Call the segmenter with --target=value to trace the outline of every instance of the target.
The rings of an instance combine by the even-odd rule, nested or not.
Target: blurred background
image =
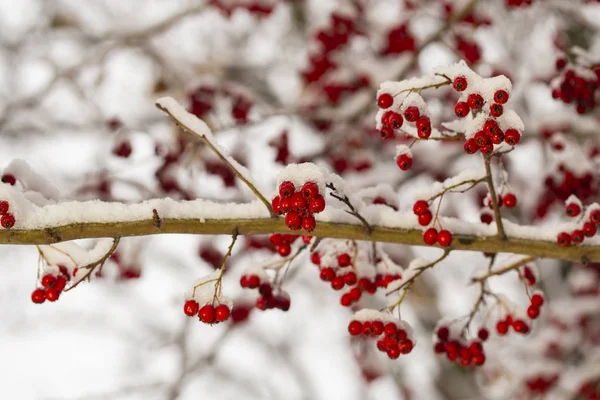
[[[464,155],[462,141],[420,143],[413,151],[415,162],[411,171],[399,171],[394,159],[395,147],[375,132],[375,93],[381,82],[417,76],[462,59],[484,77],[505,73],[513,82],[511,104],[526,124],[522,144],[503,159],[511,191],[518,195],[519,207],[503,211],[505,218],[525,224],[551,225],[564,218],[562,204],[573,193],[585,203],[598,200],[599,108],[573,99],[567,104],[552,93],[567,80],[558,59],[592,82],[595,65],[600,65],[600,6],[595,1],[407,0],[90,0],[0,0],[0,168],[19,157],[59,188],[64,199],[134,202],[163,197],[245,202],[253,195],[208,149],[188,142],[153,104],[156,97],[172,96],[213,127],[218,142],[251,171],[263,193],[275,190],[277,172],[289,163],[312,161],[339,173],[356,189],[387,183],[396,195],[385,202],[403,209],[411,208],[417,191],[466,169],[480,167],[481,159]],[[413,286],[401,314],[416,329],[417,349],[395,361],[380,356],[373,343],[352,341],[346,330],[352,312],[339,304],[339,294],[319,280],[318,269],[306,258],[297,262],[285,285],[293,301],[289,312],[255,310],[255,297],[238,287],[243,268],[264,264],[277,257],[267,237],[245,237],[236,245],[226,275],[224,291],[236,301],[231,322],[209,327],[181,313],[185,292],[195,280],[219,266],[230,237],[160,236],[123,239],[115,257],[107,264],[102,277],[62,296],[56,303],[32,304],[30,295],[36,284],[38,253],[34,246],[0,246],[0,381],[5,398],[24,400],[145,399],[578,399],[577,390],[584,381],[598,382],[598,265],[572,265],[549,260],[538,262],[543,288],[551,305],[529,337],[492,338],[486,348],[488,363],[476,373],[434,355],[432,333],[439,318],[457,318],[470,313],[479,291],[468,283],[471,272],[489,263],[482,253],[456,252]],[[446,197],[441,212],[473,223],[480,220],[485,189]],[[425,92],[434,125],[453,119],[455,99],[450,88]],[[528,300],[516,273],[491,280],[492,289],[525,306]],[[438,257],[439,250],[388,244],[384,248],[400,266],[417,257]],[[365,302],[378,309],[385,299],[375,296]],[[544,390],[532,389],[535,378],[549,383]],[[87,248],[95,243],[91,240],[77,242]]]

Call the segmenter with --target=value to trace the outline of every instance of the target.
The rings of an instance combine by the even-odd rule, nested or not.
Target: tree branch
[[[73,223],[60,226],[27,230],[13,229],[0,230],[0,244],[20,244],[24,245],[47,244],[86,238],[122,237],[141,236],[170,233],[179,234],[221,234],[230,235],[236,227],[241,235],[250,235],[280,233],[291,233],[282,219],[261,218],[251,219],[208,219],[200,220],[196,218],[180,219],[162,217],[161,226],[157,228],[151,215],[148,219],[134,221],[96,222]],[[496,236],[479,236],[455,234],[452,249],[494,253],[502,252],[529,255],[539,258],[547,258],[578,262],[600,262],[600,245],[581,245],[564,248],[552,241],[547,241],[510,238],[503,240]],[[372,233],[368,233],[363,225],[319,221],[312,235],[317,237],[384,242],[418,246],[425,246],[422,238],[423,232],[419,229],[390,228],[372,225]]]
[[[500,211],[500,207],[494,186],[490,162],[490,157],[484,156],[483,155],[486,173],[486,180],[489,192],[490,192],[492,205],[496,224],[497,228],[497,234],[502,241],[507,239],[502,220]]]

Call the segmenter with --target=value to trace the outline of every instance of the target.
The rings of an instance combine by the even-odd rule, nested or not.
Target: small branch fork
[[[225,255],[224,256],[221,264],[220,271],[219,275],[215,284],[215,289],[213,298],[218,301],[218,299],[221,295],[222,289],[222,279],[226,269],[226,262],[231,255],[234,246],[237,240],[239,233],[237,227],[232,234],[232,240]]]
[[[90,279],[91,275],[96,269],[99,265],[99,270],[100,272],[103,266],[106,261],[116,250],[120,241],[119,237],[113,238],[113,243],[111,247],[108,251],[103,257],[96,261],[91,263],[84,266],[78,267],[78,269],[85,269],[89,271],[82,278],[77,280],[72,286],[64,290],[64,293],[74,289],[76,287],[83,281],[87,279],[88,280]]]
[[[357,218],[366,229],[369,235],[373,230],[373,228],[368,222],[356,209],[351,202],[347,195],[340,195],[337,189],[334,184],[330,182],[325,186],[332,191],[330,195],[334,198],[345,204],[349,210],[346,210],[347,213]]]
[[[270,203],[266,198],[247,177],[245,177],[217,147],[204,135],[199,132],[194,131],[191,127],[188,126],[167,109],[159,104],[155,104],[157,108],[165,113],[183,130],[194,138],[198,138],[205,144],[217,155],[219,159],[225,163],[240,180],[246,184],[246,185],[257,197],[265,206],[269,212],[272,218],[277,218],[277,216],[273,211]],[[192,116],[194,114],[188,114]]]
[[[479,277],[473,278],[473,282],[482,282],[486,280],[492,276],[502,275],[534,261],[537,257],[532,256],[528,256],[519,260],[500,269],[496,270],[489,270],[487,274]]]

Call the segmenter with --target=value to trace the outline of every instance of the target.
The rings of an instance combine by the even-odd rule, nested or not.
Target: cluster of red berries
[[[332,289],[337,291],[342,289],[346,286],[350,287],[349,291],[343,294],[340,298],[340,302],[344,307],[348,307],[358,302],[361,298],[364,291],[370,294],[375,294],[378,288],[386,288],[391,282],[401,278],[401,274],[376,274],[375,279],[372,280],[366,277],[358,277],[355,271],[353,270],[351,257],[346,252],[337,256],[337,267],[325,266],[321,266],[321,258],[318,252],[311,253],[311,261],[320,268],[320,279],[325,282],[330,282]]]
[[[490,210],[494,211],[493,210],[493,203],[488,192],[488,196],[483,198],[483,203],[486,208],[482,208],[480,214],[480,218],[481,222],[489,225],[493,221],[494,217]],[[514,208],[517,203],[517,198],[515,194],[509,192],[503,195],[498,195],[497,199],[497,203],[498,207]]]
[[[390,359],[397,359],[402,354],[409,354],[413,349],[415,343],[411,340],[409,332],[401,326],[392,321],[384,323],[383,321],[375,319],[376,320],[367,320],[362,322],[357,320],[353,320],[349,323],[348,330],[351,336],[362,336],[368,338],[379,338],[377,345],[378,350],[387,354]]]
[[[291,246],[301,235],[289,234],[272,234],[270,237],[270,241],[273,245],[280,256],[285,257],[291,254]],[[302,236],[304,243],[308,244],[312,238],[311,236],[304,235]]]
[[[10,207],[8,202],[4,200],[0,201],[0,223],[4,228],[9,229],[13,227],[15,223],[15,218],[13,214],[9,213],[9,209]]]
[[[390,110],[384,112],[381,118],[381,122],[382,126],[380,130],[381,137],[385,139],[393,138],[395,135],[395,131],[401,128],[405,120],[410,123],[414,123],[416,127],[418,137],[422,139],[426,139],[430,137],[431,133],[431,122],[429,117],[425,115],[421,115],[419,108],[412,105],[405,108],[404,113],[404,117],[400,113]],[[388,92],[379,94],[377,101],[379,108],[385,110],[391,108],[394,103],[394,97]]]
[[[227,17],[230,17],[235,10],[240,9],[244,9],[253,14],[263,17],[269,16],[273,11],[275,5],[271,2],[259,1],[232,3],[231,1],[213,0],[209,0],[209,4],[216,8]]]
[[[505,0],[505,5],[508,7],[515,7],[528,6],[532,5],[534,0]]]
[[[474,340],[469,343],[465,343],[461,338],[451,338],[450,330],[447,326],[442,326],[437,329],[436,333],[438,340],[434,345],[434,353],[441,354],[445,353],[448,360],[459,364],[464,367],[471,366],[480,366],[485,363],[486,358],[482,344],[489,336],[487,329],[483,328],[479,330],[478,335],[480,340]]]
[[[59,274],[48,273],[43,275],[40,281],[42,288],[37,288],[32,292],[31,297],[32,301],[37,304],[42,304],[47,300],[53,302],[59,299],[61,293],[62,293],[71,277],[66,267],[59,264]]]
[[[402,24],[391,28],[387,33],[386,42],[385,46],[382,51],[382,55],[390,55],[399,54],[405,52],[414,52],[415,48],[416,42],[406,23],[402,23]]]
[[[530,327],[526,321],[522,319],[516,319],[512,317],[509,313],[504,320],[501,320],[496,323],[496,330],[499,335],[506,335],[511,327],[516,332],[522,334],[526,334],[530,332]]]
[[[200,321],[207,324],[217,324],[228,320],[231,314],[231,310],[227,304],[220,304],[215,307],[213,304],[206,304],[200,307],[199,303],[193,299],[188,299],[184,304],[184,312],[186,315],[191,317],[197,315]]]
[[[190,103],[188,111],[200,118],[206,118],[206,115],[214,109],[218,95],[233,99],[232,100],[231,116],[239,123],[246,123],[248,120],[248,114],[253,105],[252,101],[245,93],[237,93],[231,87],[221,88],[217,88],[207,85],[198,87],[188,95]]]
[[[566,63],[565,59],[561,58],[556,61],[557,69],[562,70],[561,77],[562,81],[558,85],[552,92],[553,99],[559,99],[567,104],[575,103],[577,113],[584,114],[594,109],[597,105],[596,97],[600,90],[600,64],[589,69],[592,77],[586,77],[578,75],[573,69],[565,69]]]
[[[530,392],[535,395],[531,397],[537,397],[536,394],[543,397],[558,381],[560,374],[553,374],[545,376],[537,374],[534,376],[530,377],[525,380],[525,385]]]
[[[272,207],[274,212],[279,215],[285,215],[285,222],[288,228],[295,230],[303,229],[309,232],[313,231],[316,225],[316,221],[313,215],[322,212],[325,208],[325,199],[319,192],[319,188],[317,184],[313,182],[306,182],[297,193],[293,183],[289,181],[283,181],[279,187],[279,195],[273,198],[272,203]]]
[[[578,396],[584,400],[600,400],[600,390],[596,381],[588,381],[581,384],[578,390]]]
[[[281,290],[275,291],[270,283],[257,274],[250,274],[248,275],[244,274],[240,279],[240,284],[242,288],[255,289],[257,288],[260,295],[256,302],[256,307],[264,312],[264,310],[277,308],[283,311],[288,311],[290,307],[291,303],[289,295],[285,291]]]
[[[580,229],[576,229],[572,232],[570,234],[566,232],[560,232],[557,236],[557,243],[563,247],[567,247],[573,244],[574,245],[581,244],[586,237],[592,237],[596,235],[598,229],[596,225],[600,225],[600,208],[596,208],[590,212],[588,221],[585,221]],[[582,211],[580,204],[577,202],[569,202],[566,206],[566,214],[573,218],[579,216]]]
[[[544,303],[544,298],[542,294],[540,293],[536,293],[531,296],[530,303],[529,307],[528,305],[527,313],[528,317],[532,319],[537,319],[539,316],[541,311],[541,307]]]
[[[441,247],[446,247],[451,245],[453,238],[453,234],[449,231],[444,229],[439,231],[435,228],[432,227],[424,231],[423,240],[427,245],[433,245],[437,242]],[[418,221],[420,225],[425,226],[430,225],[432,218],[432,214],[429,208],[428,202],[424,200],[417,200],[413,206],[413,213],[418,216]]]

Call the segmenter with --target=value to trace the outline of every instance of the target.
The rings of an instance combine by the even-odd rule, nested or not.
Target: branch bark
[[[231,219],[207,219],[203,221],[196,219],[186,219],[162,218],[160,227],[157,227],[153,218],[135,221],[102,223],[92,222],[76,223],[48,228],[28,230],[10,229],[0,231],[0,244],[20,244],[24,245],[49,244],[65,241],[87,238],[120,237],[143,236],[159,234],[195,234],[230,235],[236,227],[240,235],[247,235],[281,233],[292,233],[281,218]],[[577,262],[600,262],[600,245],[581,245],[564,248],[553,242],[512,238],[504,240],[496,236],[476,236],[455,234],[451,249],[496,253],[501,252],[529,255],[539,258],[549,258]],[[319,221],[312,235],[317,237],[372,241],[419,246],[424,246],[421,229],[407,229],[372,226],[373,230],[369,234],[361,224],[347,224]]]

